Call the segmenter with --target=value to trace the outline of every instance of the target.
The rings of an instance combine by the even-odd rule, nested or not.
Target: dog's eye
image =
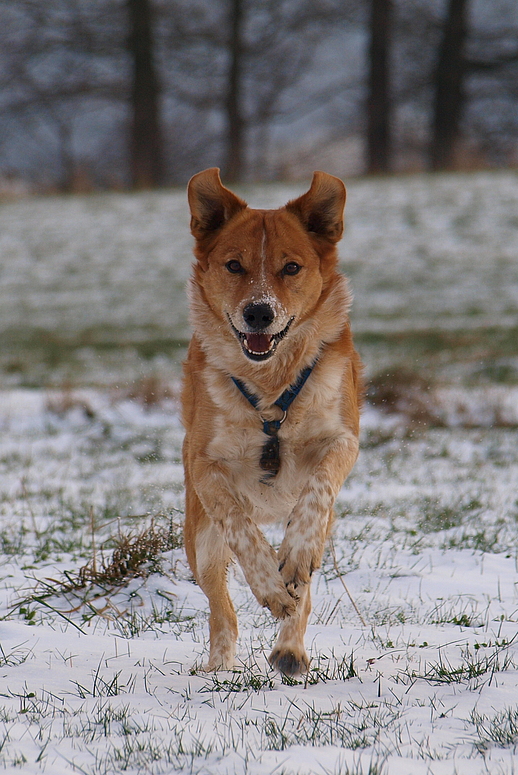
[[[226,267],[229,272],[235,274],[239,274],[243,272],[244,271],[242,266],[239,261],[235,260],[230,260],[230,261],[226,263]]]
[[[294,262],[288,262],[284,267],[282,271],[282,275],[288,275],[292,276],[298,274],[302,267]]]

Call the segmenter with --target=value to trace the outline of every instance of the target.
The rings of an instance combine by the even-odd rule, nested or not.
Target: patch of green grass
[[[415,670],[409,667],[399,672],[395,678],[396,682],[409,683],[421,680],[433,685],[450,684],[469,684],[472,690],[476,690],[485,685],[490,685],[498,673],[510,670],[516,670],[517,666],[508,651],[508,645],[502,648],[497,648],[490,654],[485,654],[478,650],[473,653],[469,647],[463,648],[460,661],[454,664],[439,651],[439,661],[426,663],[423,670]]]
[[[12,525],[0,531],[0,551],[3,555],[12,557],[25,555],[26,549],[26,537],[28,530],[22,521],[16,526]]]
[[[131,674],[126,681],[121,682],[121,670],[106,678],[101,672],[101,664],[100,662],[92,676],[92,683],[90,687],[86,687],[75,681],[71,681],[75,688],[75,693],[82,699],[89,697],[111,697],[126,694],[133,693],[135,689],[135,677]]]
[[[338,681],[343,682],[359,676],[355,666],[354,655],[354,651],[349,655],[344,655],[341,659],[337,659],[332,653],[330,657],[320,653],[316,658],[311,660],[310,668],[305,678],[304,683],[306,686],[313,685],[323,682]]]
[[[220,693],[227,697],[233,693],[247,692],[251,691],[256,692],[274,689],[276,685],[273,671],[269,671],[265,674],[260,671],[257,667],[244,665],[240,668],[229,671],[210,673],[207,682],[200,690],[201,693]]]
[[[493,715],[480,714],[475,709],[470,716],[470,722],[475,726],[477,738],[474,742],[474,746],[478,752],[484,754],[492,747],[518,749],[518,706],[501,709]]]
[[[439,601],[432,611],[426,618],[427,623],[439,625],[442,624],[453,624],[460,627],[471,628],[477,628],[481,627],[486,623],[471,601],[465,602],[459,610],[454,601],[450,600]]]
[[[496,520],[496,524],[490,525],[486,527],[482,526],[478,529],[471,530],[465,529],[460,533],[448,536],[445,540],[441,542],[440,547],[445,550],[454,549],[471,549],[483,553],[499,553],[516,547],[515,539],[510,541],[508,540],[501,541],[501,535],[505,526],[502,520]]]
[[[394,370],[401,368],[417,372],[428,384],[438,382],[454,367],[468,385],[495,383],[518,384],[518,368],[512,359],[516,358],[516,342],[518,338],[518,327],[493,327],[453,331],[432,330],[428,331],[411,331],[392,333],[356,333],[355,343],[367,365],[379,363],[381,359]]]
[[[451,506],[445,506],[425,500],[423,503],[423,512],[421,517],[418,522],[419,529],[424,533],[437,532],[459,526],[462,520],[462,514],[459,509]]]
[[[184,614],[181,608],[177,609],[169,598],[160,608],[153,604],[150,614],[143,613],[137,608],[119,614],[113,618],[112,624],[116,631],[124,638],[130,638],[137,637],[147,632],[167,632],[179,638],[183,634],[188,633],[195,638],[200,626],[199,617],[191,614]],[[89,612],[85,610],[85,618],[90,619]]]
[[[63,718],[63,733],[65,737],[77,738],[90,743],[97,739],[115,734],[130,734],[135,732],[137,727],[142,732],[141,727],[132,718],[132,712],[129,704],[112,706],[109,700],[102,698],[97,701],[92,709],[88,714],[88,718],[79,722],[74,716]]]
[[[508,384],[512,385],[518,383],[518,368],[510,363],[497,360],[487,362],[473,372],[472,379],[477,382],[504,384]]]
[[[3,339],[11,344],[0,351],[0,383],[24,387],[59,386],[65,381],[72,385],[112,385],[115,380],[119,384],[132,384],[136,374],[144,376],[153,368],[155,358],[160,358],[160,368],[171,373],[178,373],[179,365],[185,356],[187,341],[183,339],[169,339],[161,337],[154,331],[148,331],[149,338],[143,333],[141,338],[128,341],[127,332],[101,326],[97,331],[85,331],[81,336],[71,340],[61,338],[52,333],[29,328],[7,333]]]
[[[5,666],[9,667],[18,666],[26,662],[32,651],[19,647],[15,647],[12,651],[8,652],[5,651],[1,643],[0,644],[0,668]]]
[[[469,501],[457,500],[454,503],[444,504],[438,500],[425,497],[418,506],[421,513],[417,523],[419,530],[425,534],[447,530],[457,527],[465,522],[467,518],[479,515],[484,507],[478,498],[470,498]]]
[[[268,750],[284,751],[295,745],[322,747],[331,745],[354,751],[371,747],[380,741],[382,730],[396,722],[400,711],[375,703],[360,705],[352,701],[343,704],[339,702],[332,710],[322,710],[306,703],[299,705],[293,702],[283,718],[276,717],[270,714],[261,722],[259,728],[264,741],[263,745]]]

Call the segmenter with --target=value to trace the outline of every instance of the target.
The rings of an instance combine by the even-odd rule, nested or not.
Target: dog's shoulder
[[[356,435],[359,434],[360,411],[363,403],[364,391],[363,365],[360,357],[354,346],[349,321],[336,344],[336,348],[344,364],[344,371],[341,389],[342,403],[342,414]]]
[[[196,394],[199,393],[201,378],[205,367],[206,357],[202,348],[196,336],[193,336],[190,342],[186,358],[183,364],[183,375],[181,401],[182,409],[182,421],[184,426],[187,431],[191,428],[195,415],[196,401]]]

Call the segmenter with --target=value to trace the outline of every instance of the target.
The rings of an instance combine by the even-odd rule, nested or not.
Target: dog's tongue
[[[249,350],[255,353],[263,353],[267,352],[270,348],[271,336],[264,334],[247,334],[246,337],[247,345]]]

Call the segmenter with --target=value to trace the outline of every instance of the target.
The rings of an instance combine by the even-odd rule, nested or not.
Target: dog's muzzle
[[[275,316],[271,307],[266,304],[250,304],[243,310],[243,318],[246,324],[253,330],[249,332],[241,332],[234,325],[227,312],[228,320],[233,331],[240,343],[245,356],[254,361],[264,361],[273,355],[278,344],[287,334],[294,318],[290,319],[284,329],[273,334],[264,331],[273,321]]]

